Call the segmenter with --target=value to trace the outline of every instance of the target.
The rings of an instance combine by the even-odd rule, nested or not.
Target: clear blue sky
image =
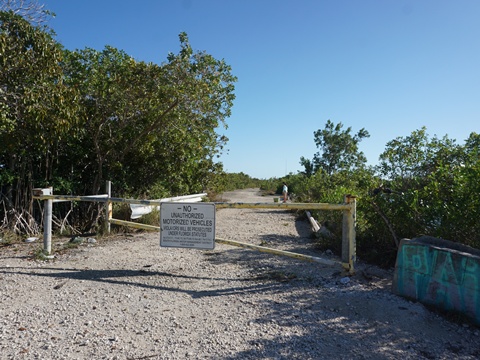
[[[139,61],[165,63],[168,52],[179,52],[178,33],[186,31],[193,49],[205,51],[231,65],[233,74],[238,77],[235,102],[225,135],[229,138],[228,151],[221,159],[227,172],[242,172],[257,178],[279,177],[302,170],[299,161],[301,156],[311,159],[316,152],[313,132],[324,127],[327,120],[352,128],[354,133],[365,127],[372,137],[363,140],[360,147],[372,165],[376,164],[388,141],[426,126],[430,136],[449,136],[462,144],[471,132],[480,132],[480,0],[171,0],[39,0],[57,15],[49,24],[57,34],[57,40],[70,50],[88,47],[101,50],[107,45],[121,49]]]

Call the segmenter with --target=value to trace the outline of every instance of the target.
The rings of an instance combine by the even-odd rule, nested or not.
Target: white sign
[[[211,203],[191,203],[165,202],[160,204],[160,246],[166,247],[194,248],[199,249],[214,249],[215,245],[215,204]]]

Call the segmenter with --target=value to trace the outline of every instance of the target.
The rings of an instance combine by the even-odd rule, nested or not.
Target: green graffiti
[[[455,251],[451,251],[447,248],[441,248],[425,244],[413,243],[402,243],[397,260],[397,266],[394,286],[398,294],[415,299],[448,310],[453,310],[461,312],[472,318],[480,325],[480,257]]]
[[[463,279],[465,271],[466,263],[467,258],[459,254],[447,251],[437,250],[434,253],[434,268],[432,277],[443,284],[448,286],[449,284],[454,285],[459,285],[463,283]]]
[[[428,248],[423,246],[413,245],[403,245],[403,264],[404,268],[408,269],[415,272],[423,274],[430,274],[431,268],[429,265],[430,261],[429,260]]]

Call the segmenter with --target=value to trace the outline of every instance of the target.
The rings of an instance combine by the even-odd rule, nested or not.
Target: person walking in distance
[[[288,195],[288,188],[286,183],[284,181],[283,186],[282,192],[283,196],[283,202],[285,203],[287,201]]]

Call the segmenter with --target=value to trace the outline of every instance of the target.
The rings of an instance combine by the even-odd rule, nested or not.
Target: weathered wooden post
[[[110,220],[111,222],[113,210],[112,203],[110,200],[111,196],[111,181],[106,181],[106,190],[108,198],[107,197],[106,208],[106,214],[105,229],[108,234],[110,233],[111,229],[111,225]]]
[[[345,195],[344,200],[345,204],[350,205],[349,209],[343,211],[343,218],[342,241],[342,262],[349,265],[349,271],[352,272],[354,271],[354,263],[356,260],[356,236],[355,232],[356,216],[356,197],[351,195]]]

